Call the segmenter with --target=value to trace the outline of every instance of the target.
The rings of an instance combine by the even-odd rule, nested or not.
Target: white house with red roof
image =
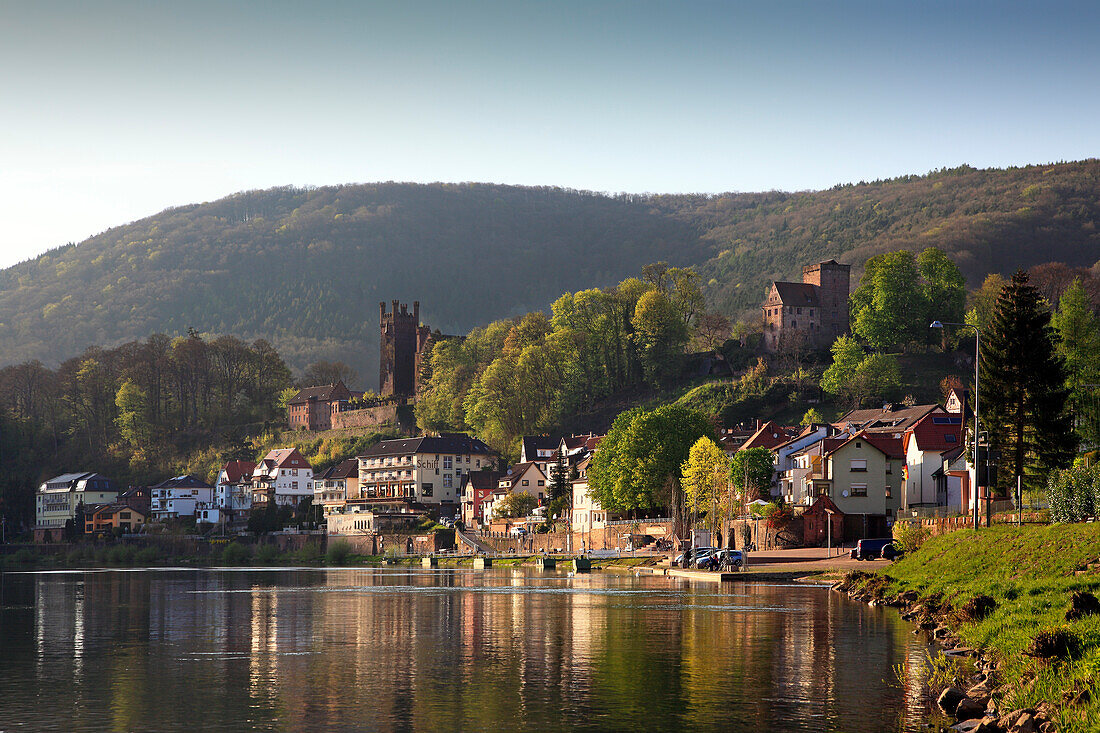
[[[236,460],[226,462],[219,471],[214,487],[212,504],[196,509],[196,517],[198,521],[216,524],[246,518],[250,510],[252,501],[251,484],[251,477],[256,464],[250,461]]]
[[[905,431],[902,439],[905,456],[903,508],[960,505],[960,500],[952,501],[938,491],[937,472],[943,472],[943,454],[954,450],[962,444],[962,415],[934,412],[925,416]]]
[[[311,465],[295,447],[271,450],[255,467],[252,473],[252,504],[265,503],[271,498],[279,505],[297,506],[304,498],[313,496],[313,470]]]

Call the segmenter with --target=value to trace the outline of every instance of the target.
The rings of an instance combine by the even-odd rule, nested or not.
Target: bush
[[[328,547],[325,557],[326,564],[331,566],[344,565],[351,554],[351,548],[349,543],[343,540],[339,540]]]
[[[319,546],[313,543],[307,543],[294,553],[294,557],[297,562],[304,564],[316,564],[320,563],[322,557]]]
[[[155,564],[160,560],[160,553],[156,547],[149,546],[138,550],[133,556],[133,560],[137,565],[148,566]]]
[[[133,564],[136,552],[132,546],[124,545],[121,545],[110,548],[107,552],[107,559],[110,564],[119,565],[128,565]]]
[[[221,556],[221,562],[226,565],[236,566],[249,564],[252,554],[251,547],[237,542],[231,542],[224,547]]]
[[[254,554],[254,559],[257,564],[266,565],[274,564],[281,556],[279,550],[273,545],[264,544],[260,546]]]
[[[1047,485],[1047,497],[1049,502],[1051,520],[1055,522],[1080,522],[1096,515],[1096,508],[1100,503],[1100,465],[1089,468],[1078,465],[1069,469],[1052,472]]]
[[[915,523],[903,522],[896,522],[893,527],[892,535],[894,539],[894,545],[897,550],[904,553],[912,553],[919,549],[930,535],[928,530]]]

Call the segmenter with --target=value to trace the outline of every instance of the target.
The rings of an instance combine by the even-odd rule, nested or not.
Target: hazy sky
[[[278,185],[377,181],[476,181],[565,186],[606,191],[665,192],[819,188],[967,163],[981,167],[1097,157],[1100,149],[1100,4],[1038,2],[753,2],[486,2],[393,0],[389,2],[63,2],[0,0],[0,266],[171,206],[214,199],[236,191]]]

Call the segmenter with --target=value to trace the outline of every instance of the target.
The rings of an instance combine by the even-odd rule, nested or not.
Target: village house
[[[547,478],[536,462],[515,464],[498,479],[497,486],[488,502],[482,505],[482,520],[484,524],[489,524],[495,519],[494,512],[499,501],[510,494],[525,493],[535,498],[538,506],[542,506],[548,497]]]
[[[182,475],[170,478],[150,488],[151,511],[154,519],[160,521],[171,519],[196,516],[196,508],[210,508],[213,503],[213,487],[192,475]]]
[[[933,413],[945,414],[944,408],[937,404],[913,405],[886,403],[881,408],[861,409],[851,410],[832,424],[840,431],[851,434],[861,431],[890,434],[900,439],[906,431],[926,416]]]
[[[296,448],[272,449],[256,466],[251,476],[252,506],[273,501],[278,505],[296,507],[304,498],[313,496],[313,468]]]
[[[904,432],[903,441],[905,456],[905,487],[902,508],[961,506],[961,498],[940,494],[935,474],[943,469],[943,454],[954,450],[962,444],[962,416],[958,414],[929,413]]]
[[[536,463],[545,476],[549,476],[549,467],[556,461],[564,439],[560,437],[548,436],[522,436],[521,441],[520,463]]]
[[[200,510],[196,518],[200,521],[216,524],[229,523],[247,518],[252,505],[252,492],[251,479],[256,464],[250,461],[234,460],[222,465],[215,482],[213,504]]]
[[[770,450],[797,436],[797,430],[783,427],[771,421],[766,421],[759,426],[756,431],[733,451],[727,449],[727,453],[732,456],[737,450],[745,450],[760,447],[766,448]]]
[[[465,526],[471,528],[481,523],[483,515],[482,506],[485,502],[490,501],[501,476],[501,472],[488,469],[484,469],[466,474],[463,491],[461,514],[461,520]]]
[[[363,392],[350,391],[341,380],[334,384],[315,386],[302,389],[296,396],[287,402],[287,417],[289,428],[294,429],[317,431],[332,429],[332,414],[339,404],[363,397]]]
[[[849,306],[850,266],[831,260],[803,267],[802,283],[774,281],[762,306],[764,349],[774,352],[790,345],[803,345],[813,348],[826,348],[839,336],[849,333]]]
[[[418,504],[437,505],[442,516],[452,516],[458,512],[460,496],[466,474],[492,466],[492,451],[485,443],[468,435],[444,433],[436,437],[429,436],[382,441],[358,457],[360,493],[364,501],[377,504],[408,505]]]
[[[39,486],[36,493],[34,538],[36,542],[60,541],[67,522],[75,520],[78,507],[83,503],[86,515],[94,506],[109,504],[116,500],[118,492],[109,478],[93,472],[63,474],[49,479]]]
[[[126,502],[118,501],[97,508],[86,516],[85,533],[107,535],[113,534],[116,530],[125,533],[138,532],[144,524],[150,520],[147,513],[135,508]]]
[[[357,458],[350,458],[331,467],[314,478],[314,492],[313,505],[324,507],[326,515],[338,508],[345,506],[347,501],[359,498],[359,466]]]
[[[578,478],[572,483],[573,501],[571,517],[571,527],[573,532],[588,536],[593,530],[600,530],[606,527],[608,519],[607,513],[595,499],[590,495],[587,471],[592,457],[588,457],[577,466]],[[590,536],[586,541],[586,546],[591,548],[592,544]]]
[[[794,457],[804,452],[811,446],[817,444],[834,433],[835,429],[828,425],[812,424],[804,428],[800,433],[789,440],[771,448],[775,461],[775,472],[771,494],[775,496],[790,496],[793,492],[793,483],[796,470],[796,462]]]

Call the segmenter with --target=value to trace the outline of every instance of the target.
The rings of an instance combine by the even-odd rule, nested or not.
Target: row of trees
[[[715,319],[702,319],[704,306],[697,275],[693,271],[659,263],[643,267],[642,277],[625,279],[617,287],[565,294],[553,303],[551,316],[538,312],[473,330],[464,340],[442,340],[432,348],[429,383],[416,408],[418,426],[425,430],[474,429],[487,442],[504,453],[512,452],[519,435],[552,431],[568,412],[588,408],[596,401],[619,391],[667,385],[682,374],[685,349],[700,322],[714,341]]]
[[[291,382],[290,371],[276,350],[264,339],[248,343],[230,335],[205,338],[191,330],[188,336],[172,338],[160,333],[110,349],[94,347],[52,369],[36,361],[0,368],[0,395],[4,396],[0,420],[0,476],[5,514],[14,522],[33,519],[33,489],[47,473],[86,467],[106,472],[121,483],[141,483],[160,476],[189,449],[208,443],[214,436],[241,426],[279,419],[278,396]]]

